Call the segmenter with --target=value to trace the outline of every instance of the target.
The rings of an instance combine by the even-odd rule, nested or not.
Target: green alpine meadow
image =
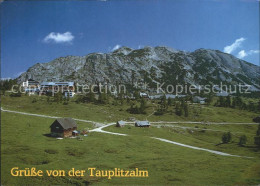
[[[260,99],[259,0],[155,0],[130,0],[40,1],[9,1],[1,0],[0,5],[0,67],[0,136],[1,186],[84,186],[88,185],[157,186],[235,186],[251,186],[260,185]]]

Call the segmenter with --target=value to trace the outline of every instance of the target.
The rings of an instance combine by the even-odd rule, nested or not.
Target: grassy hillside
[[[101,122],[111,122],[119,120],[128,120],[130,116],[141,120],[148,119],[151,121],[198,121],[225,122],[252,122],[252,119],[260,114],[243,110],[229,108],[209,106],[201,106],[197,104],[190,105],[189,112],[189,117],[177,116],[174,112],[174,106],[170,106],[167,113],[160,116],[152,115],[158,106],[157,101],[148,101],[147,104],[146,114],[131,114],[126,111],[131,105],[125,101],[121,104],[114,105],[113,103],[102,105],[104,104],[82,103],[77,103],[72,98],[67,106],[61,103],[49,102],[48,104],[46,96],[24,96],[20,97],[10,97],[8,96],[2,97],[2,107],[5,109],[28,112],[33,113],[44,114],[53,116],[70,117],[91,120]]]
[[[2,185],[26,185],[32,183],[36,185],[44,184],[77,185],[82,185],[90,183],[95,184],[118,184],[137,185],[135,184],[163,185],[167,184],[204,185],[215,184],[213,185],[252,184],[260,184],[259,176],[260,172],[259,157],[256,152],[252,152],[248,155],[254,155],[254,159],[221,156],[202,151],[193,150],[162,142],[149,138],[145,134],[160,136],[192,144],[198,142],[204,146],[209,145],[208,142],[203,143],[195,137],[186,134],[181,136],[179,134],[170,132],[165,129],[158,129],[152,128],[148,129],[132,128],[130,129],[126,128],[118,129],[114,127],[113,130],[119,130],[122,132],[130,131],[136,135],[128,136],[118,136],[92,132],[88,137],[83,137],[83,142],[76,139],[68,139],[58,140],[54,138],[50,138],[43,135],[49,132],[49,126],[54,119],[49,119],[3,112],[1,117],[2,129],[2,137],[1,146],[2,156],[1,163]],[[132,169],[136,168],[149,170],[149,178],[112,178],[112,179],[92,177],[87,176],[78,178],[74,177],[12,177],[10,174],[10,169],[16,166],[20,168],[33,167],[44,170],[49,169],[63,169],[68,170],[73,167],[77,169],[86,169],[89,167],[96,167],[102,169],[112,169],[116,167],[124,169]],[[79,123],[79,128],[92,127],[85,124]],[[235,153],[235,149],[231,150]]]
[[[84,185],[89,184],[158,185],[234,185],[238,184],[243,185],[259,184],[260,170],[260,156],[259,151],[253,143],[257,125],[218,125],[196,124],[168,124],[164,126],[155,125],[150,128],[136,128],[132,126],[127,126],[123,128],[118,128],[111,126],[103,129],[109,131],[128,134],[130,136],[122,136],[93,132],[86,137],[82,137],[82,141],[68,138],[60,140],[46,136],[50,131],[49,127],[55,119],[1,112],[1,177],[3,185],[26,185],[30,184],[41,185]],[[157,102],[147,102],[147,114],[129,114],[126,110],[130,107],[126,101],[121,105],[108,104],[104,105],[88,103],[76,103],[72,98],[67,105],[47,102],[47,97],[27,96],[13,97],[5,96],[1,98],[3,108],[17,111],[55,116],[76,118],[96,121],[104,123],[113,122],[121,119],[128,120],[130,116],[139,119],[148,119],[152,121],[201,121],[224,122],[252,122],[252,118],[258,115],[258,113],[235,109],[210,106],[200,106],[196,104],[189,106],[199,111],[196,115],[191,111],[189,117],[180,117],[175,114],[173,106],[169,107],[166,114],[159,116],[151,115],[157,107]],[[149,178],[113,178],[109,181],[107,178],[91,177],[87,174],[83,177],[11,177],[10,169],[17,166],[21,169],[35,167],[42,170],[57,169],[68,170],[72,168],[85,170],[89,167],[94,167],[105,170],[117,168],[132,170],[136,168],[149,170]],[[159,137],[185,144],[243,156],[249,156],[254,158],[234,157],[222,156],[203,151],[186,148],[156,140],[150,137]],[[232,142],[228,144],[220,144],[223,133],[228,131],[232,133]],[[240,135],[247,135],[248,143],[243,147],[237,145]],[[77,122],[80,130],[93,128],[92,123]]]
[[[186,126],[182,124],[177,125],[173,125],[174,127],[158,127],[154,124],[149,128],[140,128],[128,125],[120,128],[113,126],[108,127],[103,130],[120,133],[128,134],[132,136],[140,136],[155,137],[162,138],[185,144],[208,149],[224,152],[236,155],[255,157],[259,156],[260,154],[254,144],[254,138],[258,125],[227,125],[223,126],[216,125],[210,126],[206,125],[202,125],[186,124],[189,128],[180,128]],[[232,135],[232,142],[227,144],[222,144],[221,140],[223,133],[230,131]],[[248,139],[247,144],[243,147],[238,145],[240,135],[246,135]]]

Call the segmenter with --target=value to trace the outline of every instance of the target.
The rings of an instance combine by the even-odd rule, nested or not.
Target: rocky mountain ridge
[[[18,77],[18,82],[22,82],[30,78],[41,82],[46,81],[73,81],[79,83],[96,83],[125,84],[131,86],[135,82],[147,82],[152,87],[156,86],[156,83],[185,84],[199,85],[212,84],[217,84],[221,82],[228,85],[243,84],[250,84],[254,90],[260,90],[259,82],[260,74],[260,67],[252,64],[228,54],[217,50],[199,49],[192,52],[187,52],[173,49],[168,47],[159,46],[157,47],[145,47],[141,49],[133,49],[126,47],[122,47],[110,53],[91,53],[85,56],[73,56],[61,57],[47,63],[38,63],[34,65]]]

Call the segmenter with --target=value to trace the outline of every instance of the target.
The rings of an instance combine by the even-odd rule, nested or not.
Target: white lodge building
[[[54,93],[55,93],[59,92],[64,93],[65,97],[73,97],[75,94],[74,86],[74,82],[42,82],[40,85],[40,89],[41,93],[45,94],[49,92]]]
[[[25,92],[29,93],[30,94],[36,94],[34,93],[39,91],[39,82],[32,79],[28,79],[27,81],[23,82],[22,83],[22,87],[24,88]]]

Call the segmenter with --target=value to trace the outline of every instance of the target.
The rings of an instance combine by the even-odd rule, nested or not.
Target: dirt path
[[[152,124],[165,124],[163,123],[168,124],[201,124],[212,125],[210,124],[217,125],[242,125],[240,124],[245,125],[258,125],[258,123],[244,123],[240,122],[242,123],[236,122],[201,122],[185,121],[170,122],[164,121],[159,121],[157,122],[149,122]]]
[[[115,123],[109,123],[109,124],[102,126],[101,127],[90,130],[88,131],[91,132],[98,132],[110,134],[115,135],[127,136],[127,134],[117,133],[106,131],[102,130],[103,128],[113,125],[115,125]]]
[[[154,127],[158,127],[156,128],[165,127],[176,128],[187,129],[194,130],[203,131],[207,131],[222,132],[230,132],[228,131],[223,130],[209,129],[199,128],[191,127],[181,126],[173,125],[157,124],[152,126]],[[244,133],[242,132],[231,132],[234,133]]]
[[[253,158],[251,157],[247,157],[243,156],[235,155],[230,154],[218,151],[207,149],[193,146],[184,144],[169,140],[161,138],[154,137],[150,137],[150,138],[165,142],[180,146],[192,149],[198,150],[205,151],[215,154],[223,156],[241,157],[248,158]],[[115,133],[107,131],[104,131],[103,129],[110,126],[115,124],[116,123],[112,123],[108,124],[104,126],[88,131],[91,132],[97,132],[106,133],[114,135],[128,136],[127,134],[119,133]]]
[[[62,117],[54,116],[50,116],[46,115],[36,114],[29,113],[16,111],[6,110],[2,108],[1,109],[2,112],[6,112],[20,114],[24,115],[33,116],[47,118],[53,118],[55,119],[60,118]],[[100,127],[105,125],[106,124],[95,122],[96,121],[85,120],[81,119],[73,118],[74,120],[88,123],[92,123],[95,127]]]
[[[193,146],[184,144],[169,140],[161,138],[151,137],[151,138],[159,140],[165,142],[173,144],[180,146],[185,147],[192,149],[198,150],[205,151],[215,154],[225,156],[241,157],[249,158],[253,158],[251,157],[247,157],[243,156],[235,155],[230,154],[218,151],[207,149]]]
[[[253,125],[258,125],[258,123],[243,123],[225,122],[202,122],[184,121],[176,121],[172,122],[166,121],[159,121],[157,122],[149,122],[152,124],[203,124],[212,125],[210,124],[219,125],[224,125],[235,124],[240,125],[238,124]],[[6,112],[8,112],[20,114],[33,116],[49,118],[61,118],[57,116],[51,116],[39,114],[35,114],[23,112],[8,110],[4,110],[6,109],[1,108],[1,111]],[[98,128],[99,126],[98,125],[104,126],[105,124],[93,121],[80,119],[74,118],[73,119],[75,120],[85,122],[96,124]],[[128,124],[133,124],[136,122],[125,122]]]

